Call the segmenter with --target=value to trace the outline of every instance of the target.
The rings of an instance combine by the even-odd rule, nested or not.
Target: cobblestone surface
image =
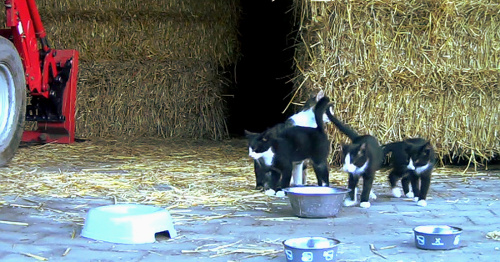
[[[183,210],[171,210],[178,236],[174,239],[158,234],[156,242],[151,244],[129,245],[108,243],[79,237],[88,208],[111,204],[109,200],[84,198],[77,199],[37,198],[24,199],[4,198],[5,204],[0,207],[0,261],[37,261],[45,259],[54,261],[285,261],[281,241],[291,237],[308,236],[334,237],[342,242],[339,248],[337,261],[497,261],[500,256],[500,242],[486,238],[488,232],[500,230],[500,172],[493,172],[486,176],[477,176],[472,178],[452,177],[434,179],[427,207],[420,207],[414,202],[390,197],[387,186],[377,186],[378,198],[368,210],[355,207],[343,208],[337,217],[322,219],[295,218],[287,199],[277,199],[270,205],[256,210],[236,211],[230,207],[213,209],[201,207],[190,209],[189,216],[205,219],[190,219]],[[446,251],[430,251],[417,249],[414,244],[412,228],[426,224],[446,224],[463,228],[460,248]],[[274,255],[258,255],[256,250],[266,250]],[[381,255],[374,254],[369,247],[372,243]]]

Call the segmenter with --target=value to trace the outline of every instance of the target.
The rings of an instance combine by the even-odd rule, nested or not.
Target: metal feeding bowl
[[[442,250],[446,250],[453,249],[459,247],[461,232],[462,234],[462,229],[457,227],[440,225],[428,225],[424,226],[418,226],[413,229],[415,237],[415,243],[417,248],[423,249]]]
[[[284,189],[288,197],[295,215],[300,217],[311,218],[322,218],[335,216],[340,211],[345,195],[350,191],[349,189],[332,187],[308,186],[304,186],[302,187],[292,187]]]
[[[336,261],[337,252],[340,241],[332,238],[316,237],[303,237],[297,238],[290,239],[283,241],[284,249],[287,262],[292,262],[313,261],[318,262],[329,261],[327,262]]]
[[[81,235],[83,237],[108,242],[124,244],[136,244],[151,243],[155,242],[155,234],[168,231],[170,238],[176,237],[177,233],[174,228],[172,219],[169,212],[165,209],[147,205],[127,204],[119,204],[117,205],[110,205],[93,208],[89,210],[85,222]]]

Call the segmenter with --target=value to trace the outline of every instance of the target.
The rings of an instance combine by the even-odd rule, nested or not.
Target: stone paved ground
[[[362,209],[358,207],[343,208],[336,218],[318,219],[295,218],[286,199],[276,199],[269,205],[264,204],[255,210],[237,211],[232,207],[211,209],[202,207],[187,210],[171,210],[178,235],[174,240],[160,234],[153,244],[128,245],[108,243],[83,238],[79,236],[86,212],[89,208],[113,203],[108,199],[74,199],[38,198],[22,199],[14,197],[3,197],[4,203],[0,207],[0,261],[212,261],[285,261],[281,243],[284,239],[302,236],[320,236],[333,237],[343,241],[339,248],[338,261],[500,261],[500,242],[486,238],[487,232],[500,231],[500,171],[465,179],[458,176],[434,178],[427,207],[419,207],[413,202],[390,198],[386,185],[376,185],[379,196],[370,209]],[[447,251],[430,251],[420,250],[414,247],[412,228],[425,224],[447,224],[463,228],[460,248]],[[381,256],[374,254],[369,247],[373,243]],[[13,221],[21,224],[9,224],[5,221]],[[259,256],[258,251],[266,253]]]

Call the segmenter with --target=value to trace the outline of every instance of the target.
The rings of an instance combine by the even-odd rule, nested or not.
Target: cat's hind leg
[[[319,162],[321,163],[316,163],[314,162],[312,163],[316,176],[318,182],[318,186],[329,186],[329,177],[328,164],[326,160],[324,161]]]
[[[304,185],[305,183],[304,168],[304,161],[300,161],[302,162],[294,162],[293,165],[292,176],[290,184],[290,186],[297,186]]]

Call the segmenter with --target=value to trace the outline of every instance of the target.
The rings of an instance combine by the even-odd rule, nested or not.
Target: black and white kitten
[[[384,155],[391,153],[390,162],[392,169],[389,174],[389,182],[394,196],[399,198],[402,194],[400,189],[396,187],[397,182],[401,179],[403,191],[405,196],[411,198],[415,197],[418,206],[427,206],[426,197],[430,187],[432,171],[436,161],[433,147],[428,140],[421,138],[412,138],[402,141],[390,143],[384,146]],[[410,191],[409,184],[411,183],[413,192]]]
[[[324,129],[323,116],[329,106],[329,97],[323,97],[318,102],[314,108],[316,128],[297,126],[274,129],[270,129],[258,134],[246,133],[249,140],[250,156],[255,159],[262,159],[264,166],[270,174],[265,177],[264,187],[271,190],[266,192],[266,194],[272,194],[276,193],[277,196],[284,196],[283,192],[279,190],[290,186],[291,177],[294,163],[310,159],[318,181],[318,185],[323,186],[329,186],[329,180],[328,165],[327,158],[329,153],[330,147],[327,135]],[[281,130],[279,133],[275,130]]]
[[[324,97],[324,92],[320,91],[317,95],[312,95],[306,102],[302,110],[288,118],[284,124],[279,124],[267,130],[269,136],[275,136],[280,133],[285,129],[295,126],[311,127],[313,128],[317,127],[314,112],[315,106],[320,99]],[[266,164],[264,156],[259,158],[250,146],[249,148],[249,154],[254,160],[254,169],[256,180],[256,190],[260,190],[264,189],[264,182],[266,175],[270,171]],[[293,162],[293,167],[291,185],[301,185],[305,184],[306,176],[305,170],[307,167],[304,161]],[[250,140],[255,137],[256,133],[245,131],[246,136]],[[325,114],[323,118],[324,123],[329,122],[328,118]]]
[[[371,205],[368,199],[376,199],[376,195],[372,193],[372,187],[376,171],[380,169],[383,161],[383,151],[378,141],[374,136],[368,135],[361,135],[339,120],[328,110],[327,110],[326,114],[332,122],[336,125],[339,130],[350,138],[353,143],[342,145],[343,161],[343,170],[349,174],[348,179],[348,188],[351,190],[344,201],[344,206],[353,206],[357,204],[357,185],[361,176],[363,179],[363,188],[360,199],[360,207],[365,208],[369,208]]]

